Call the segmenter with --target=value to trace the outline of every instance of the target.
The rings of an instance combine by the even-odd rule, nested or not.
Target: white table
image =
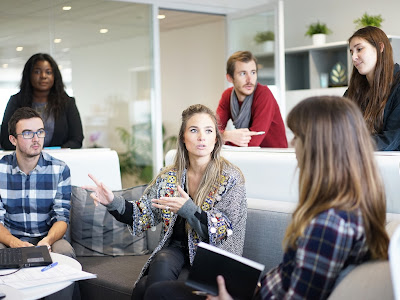
[[[22,292],[14,288],[10,287],[6,285],[0,285],[0,292],[4,293],[6,296],[6,297],[2,299],[7,300],[20,300],[24,299],[23,296]]]
[[[18,290],[8,286],[4,285],[0,285],[0,290],[7,295],[5,299],[20,300],[32,300],[39,299],[52,294],[61,290],[67,287],[73,283],[73,281],[64,281],[35,287]],[[81,264],[76,260],[66,256],[59,254],[55,253],[51,253],[51,255],[53,262],[58,262],[59,265],[66,264],[80,271],[82,270]],[[42,266],[38,268],[43,268]]]

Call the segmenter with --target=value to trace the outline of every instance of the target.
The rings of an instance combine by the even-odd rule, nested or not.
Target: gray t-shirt
[[[47,103],[32,103],[32,108],[36,110],[40,115],[42,118],[44,122],[44,126],[46,133],[46,135],[44,141],[44,147],[48,147],[49,146],[53,136],[55,122],[54,117],[51,113],[48,117],[46,110]]]

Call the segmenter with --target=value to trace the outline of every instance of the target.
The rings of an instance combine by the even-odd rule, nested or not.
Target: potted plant
[[[328,26],[324,23],[320,23],[318,20],[316,23],[313,23],[308,26],[308,29],[304,35],[312,37],[313,41],[313,45],[321,45],[325,43],[326,39],[326,35],[327,35],[333,32],[327,27]]]
[[[151,126],[148,122],[141,124],[136,124],[132,126],[131,131],[121,127],[115,128],[122,142],[126,147],[126,151],[118,153],[120,164],[120,169],[124,188],[135,185],[145,184],[151,181],[153,177],[152,146],[150,137],[151,135]],[[176,148],[177,136],[170,136],[163,139],[164,156],[171,149]],[[165,135],[165,129],[163,125],[162,130],[164,137]]]
[[[273,52],[274,48],[274,45],[275,35],[273,31],[263,31],[261,32],[257,32],[257,33],[254,37],[254,42],[255,40],[256,44],[262,45],[263,49],[263,52]]]
[[[364,13],[361,18],[356,19],[354,20],[354,24],[356,24],[356,29],[357,29],[368,26],[374,26],[380,28],[382,23],[384,19],[380,16],[382,15],[369,15],[366,13]]]

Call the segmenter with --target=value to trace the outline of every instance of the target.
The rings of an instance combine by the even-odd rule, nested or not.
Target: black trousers
[[[165,282],[171,283],[171,281],[186,280],[183,275],[188,273],[181,270],[186,270],[190,267],[189,260],[186,248],[170,246],[163,249],[158,252],[151,262],[147,274],[138,282],[133,291],[131,300],[141,300],[145,298],[145,294],[150,287],[156,283]]]

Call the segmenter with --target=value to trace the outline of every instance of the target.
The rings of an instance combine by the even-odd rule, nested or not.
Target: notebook
[[[52,263],[52,259],[51,258],[47,246],[37,246],[35,247],[30,247],[12,248],[0,249],[0,269],[16,268],[25,267],[29,267],[46,266]]]
[[[185,284],[196,290],[194,294],[202,295],[207,294],[214,295],[218,295],[218,288],[216,280],[217,275],[222,275],[225,279],[226,287],[228,291],[234,299],[252,299],[255,290],[261,273],[264,269],[264,265],[239,256],[202,242],[199,242],[196,255],[187,280]]]

